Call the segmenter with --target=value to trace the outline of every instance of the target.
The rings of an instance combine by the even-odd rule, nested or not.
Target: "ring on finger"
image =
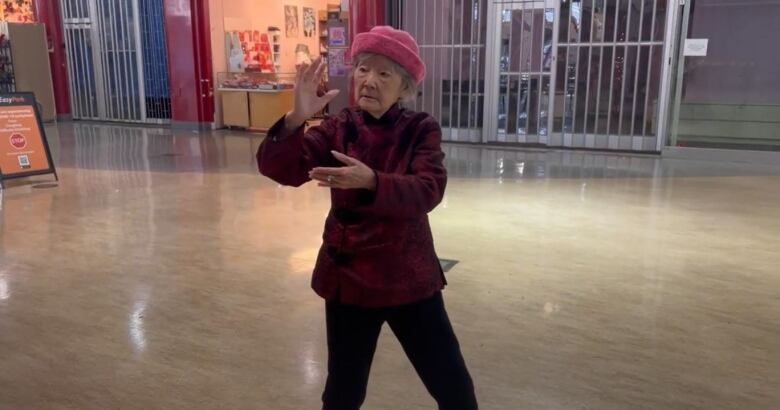
[[[327,178],[327,182],[330,183],[332,183],[334,178],[333,179],[333,175],[329,175]]]

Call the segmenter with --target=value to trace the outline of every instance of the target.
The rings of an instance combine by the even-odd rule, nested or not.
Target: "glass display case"
[[[218,86],[219,91],[273,91],[292,90],[294,87],[296,73],[260,73],[250,72],[232,73],[222,72],[217,74]]]

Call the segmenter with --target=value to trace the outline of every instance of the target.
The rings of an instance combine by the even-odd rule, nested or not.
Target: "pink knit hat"
[[[395,62],[405,69],[412,77],[418,85],[424,80],[426,70],[425,65],[420,57],[419,48],[416,41],[408,32],[395,29],[389,26],[376,26],[368,32],[361,33],[355,36],[351,49],[351,56],[356,56],[362,53],[371,53],[384,56]]]

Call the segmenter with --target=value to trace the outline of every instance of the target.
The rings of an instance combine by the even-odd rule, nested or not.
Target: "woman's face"
[[[400,74],[395,71],[393,63],[388,58],[381,56],[373,56],[363,61],[356,69],[353,76],[355,95],[355,99],[359,107],[376,118],[382,117],[400,98],[403,91],[403,80]]]

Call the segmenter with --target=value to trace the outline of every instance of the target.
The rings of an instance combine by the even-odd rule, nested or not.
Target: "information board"
[[[57,177],[35,99],[33,93],[13,93],[9,94],[0,94],[0,184],[7,179],[52,173]]]

